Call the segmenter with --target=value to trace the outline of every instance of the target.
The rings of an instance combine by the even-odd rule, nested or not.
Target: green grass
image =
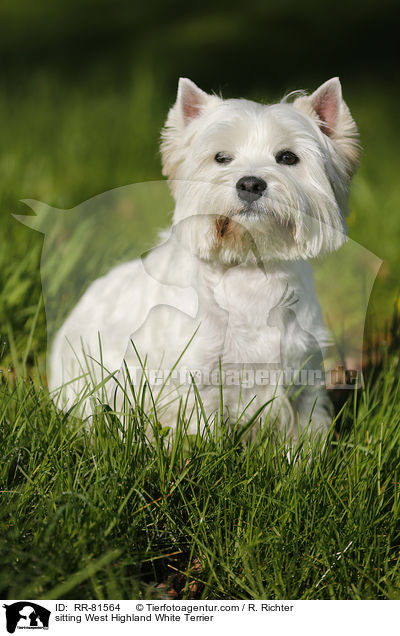
[[[386,361],[384,371],[371,387],[366,387],[341,416],[341,435],[334,435],[323,450],[317,442],[311,450],[302,441],[290,450],[291,462],[287,458],[287,442],[270,426],[252,442],[243,441],[240,429],[233,432],[222,422],[211,423],[202,434],[187,436],[185,416],[181,418],[175,435],[162,430],[155,417],[149,420],[138,406],[120,436],[116,419],[107,409],[97,415],[90,430],[82,422],[56,412],[45,390],[21,378],[12,389],[10,383],[1,385],[1,468],[0,555],[2,563],[0,593],[3,598],[155,598],[172,590],[183,598],[248,598],[337,599],[398,598],[400,594],[399,560],[400,540],[400,448],[400,395],[397,363]],[[336,554],[347,550],[338,561]]]
[[[1,140],[0,361],[0,444],[2,459],[0,466],[0,593],[3,598],[120,598],[165,596],[170,588],[181,597],[218,598],[400,598],[399,555],[400,417],[398,351],[394,350],[364,389],[345,408],[337,423],[341,432],[322,450],[314,448],[311,459],[302,444],[292,452],[297,461],[287,462],[285,442],[271,427],[253,443],[245,442],[221,424],[208,428],[203,436],[187,437],[183,421],[174,437],[161,431],[155,419],[148,422],[140,410],[129,422],[123,438],[110,412],[99,413],[90,431],[83,422],[56,411],[46,390],[45,359],[47,341],[46,316],[41,298],[40,261],[43,237],[18,223],[9,213],[28,213],[20,198],[34,198],[60,208],[70,208],[110,188],[161,177],[157,149],[159,130],[173,96],[164,93],[158,77],[136,70],[131,83],[123,87],[66,83],[49,75],[34,74],[24,87],[6,86],[0,97]],[[361,130],[365,156],[351,196],[350,235],[385,260],[374,289],[369,319],[380,326],[389,318],[400,272],[400,257],[396,240],[400,232],[398,173],[400,158],[389,149],[396,134],[396,100],[386,91],[373,100],[362,87],[347,97]],[[132,237],[131,254],[139,254],[155,240],[157,228],[168,220],[168,208],[137,222]],[[67,296],[71,292],[70,275],[72,265],[63,261],[57,271],[60,286]],[[127,254],[126,234],[113,245],[113,258]],[[145,425],[156,434],[145,438]]]

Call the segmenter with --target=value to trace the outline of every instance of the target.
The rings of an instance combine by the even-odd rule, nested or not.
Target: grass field
[[[204,434],[187,436],[183,416],[174,438],[137,408],[120,438],[115,420],[107,410],[97,416],[90,434],[82,421],[57,414],[45,390],[26,379],[1,386],[1,474],[2,492],[0,553],[4,565],[0,574],[0,592],[4,597],[65,598],[225,598],[358,599],[399,598],[400,493],[399,436],[400,401],[397,363],[388,361],[371,388],[366,388],[340,416],[340,430],[323,451],[317,444],[311,451],[301,443],[291,449],[288,462],[286,442],[272,430],[252,442],[243,442],[239,429],[230,432],[224,424],[206,427]]]
[[[173,96],[167,96],[149,73],[137,73],[131,84],[122,89],[106,88],[100,95],[89,85],[72,87],[48,75],[34,74],[27,85],[6,87],[0,96],[1,144],[0,365],[1,506],[0,511],[0,594],[4,598],[116,598],[169,596],[204,598],[400,598],[399,556],[400,552],[400,427],[399,376],[396,337],[386,338],[383,325],[391,316],[400,269],[399,154],[388,152],[396,135],[395,117],[397,102],[390,93],[369,95],[362,87],[346,96],[360,127],[364,155],[351,197],[350,236],[384,259],[373,293],[369,314],[381,363],[367,384],[339,415],[331,442],[323,449],[292,448],[292,462],[287,462],[285,441],[271,429],[252,444],[242,441],[239,432],[229,433],[224,424],[208,428],[203,436],[187,436],[183,420],[174,439],[138,409],[121,439],[110,413],[99,414],[90,434],[82,422],[57,413],[46,391],[45,358],[47,340],[46,317],[41,297],[40,260],[43,238],[11,217],[11,213],[28,214],[28,208],[18,200],[32,197],[59,208],[71,208],[94,195],[125,184],[161,178],[157,150],[159,130]],[[141,223],[132,239],[132,251],[138,255],[153,242],[159,225],[166,223],[169,210],[163,210]],[[68,267],[60,268],[60,283],[68,291]],[[155,430],[155,443],[146,439],[145,428]]]

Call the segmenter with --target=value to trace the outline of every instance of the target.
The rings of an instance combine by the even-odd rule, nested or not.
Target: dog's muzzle
[[[250,204],[259,199],[267,187],[267,183],[262,179],[258,177],[252,176],[245,176],[240,179],[236,184],[236,188],[239,199],[246,202]]]

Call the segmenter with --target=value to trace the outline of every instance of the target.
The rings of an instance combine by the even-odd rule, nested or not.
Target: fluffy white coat
[[[330,403],[323,386],[305,386],[296,399],[288,400],[295,389],[280,376],[277,381],[249,386],[243,379],[246,372],[285,366],[298,370],[328,340],[307,259],[338,249],[346,239],[345,210],[350,180],[358,164],[357,128],[342,97],[339,80],[334,77],[309,96],[300,93],[292,103],[287,100],[268,106],[245,100],[226,100],[205,93],[189,80],[180,79],[177,101],[170,111],[162,136],[163,173],[169,178],[176,205],[171,232],[163,234],[160,245],[144,259],[118,266],[91,285],[57,334],[52,348],[50,387],[55,391],[61,388],[60,403],[66,409],[77,403],[80,411],[89,412],[89,395],[121,410],[126,406],[121,385],[134,401],[127,378],[129,374],[137,397],[143,366],[154,395],[151,400],[147,391],[147,408],[151,409],[155,398],[160,423],[174,426],[183,400],[188,418],[195,404],[195,392],[177,371],[185,370],[194,376],[208,418],[221,408],[220,388],[214,374],[241,372],[240,383],[228,381],[228,374],[223,382],[223,415],[235,417],[245,409],[247,418],[267,404],[262,417],[270,410],[294,436],[312,420],[312,430],[326,432],[331,420]],[[265,183],[265,190],[253,200],[245,201],[238,188],[239,180],[249,176]],[[291,165],[281,160],[285,151],[295,155],[297,161]],[[194,431],[198,423],[193,415],[190,427]],[[110,373],[117,379],[101,383]]]

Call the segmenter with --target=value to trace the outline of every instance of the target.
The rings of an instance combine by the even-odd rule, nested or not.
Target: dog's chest
[[[200,312],[204,326],[204,333],[217,332],[219,337],[214,340],[218,344],[213,353],[221,357],[224,363],[257,363],[274,362],[279,360],[280,342],[281,335],[278,329],[268,326],[267,317],[283,284],[268,277],[256,267],[238,266],[228,270],[212,285],[207,287],[200,300]]]

